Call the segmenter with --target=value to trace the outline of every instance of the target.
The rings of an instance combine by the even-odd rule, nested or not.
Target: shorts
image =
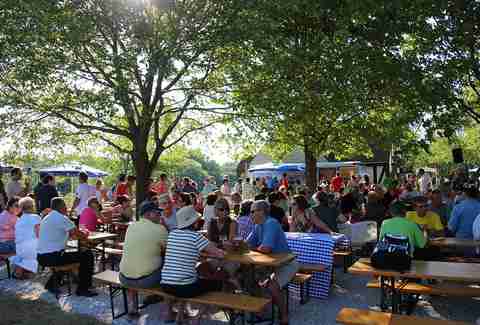
[[[293,260],[293,261],[280,267],[275,269],[273,274],[274,278],[277,282],[279,284],[280,288],[284,288],[288,284],[298,271],[300,267],[296,259]]]
[[[162,284],[161,286],[164,291],[174,296],[181,298],[190,298],[202,295],[208,292],[215,291],[221,291],[223,287],[222,281],[203,279],[198,279],[197,281],[191,284],[183,285]]]
[[[161,268],[159,268],[151,273],[150,275],[144,276],[136,279],[132,278],[125,277],[122,273],[120,273],[119,278],[121,284],[127,287],[138,288],[150,288],[155,287],[160,285],[161,279]]]

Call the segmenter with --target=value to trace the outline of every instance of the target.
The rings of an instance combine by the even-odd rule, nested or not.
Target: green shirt
[[[126,277],[133,279],[137,279],[151,274],[162,266],[162,247],[166,246],[168,235],[166,228],[162,225],[153,223],[152,221],[143,218],[139,221],[134,223],[129,226],[126,233],[123,251],[123,255],[120,264],[120,272]]]
[[[380,231],[380,239],[384,238],[385,234],[400,235],[408,237],[411,247],[412,256],[415,248],[424,248],[427,241],[423,233],[420,229],[417,224],[409,220],[404,217],[393,217],[393,218],[385,220],[382,224]]]

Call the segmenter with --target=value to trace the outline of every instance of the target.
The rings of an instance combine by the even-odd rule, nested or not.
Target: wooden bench
[[[480,286],[476,285],[472,285],[447,282],[449,283],[432,284],[428,284],[414,283],[410,282],[404,283],[398,282],[395,287],[397,287],[400,293],[408,294],[429,295],[442,295],[462,297],[480,297]],[[367,288],[381,289],[381,283],[377,280],[373,280],[367,283]]]
[[[341,258],[344,270],[344,274],[348,272],[348,268],[353,264],[353,252],[351,251],[334,251],[333,254],[334,259],[337,258]]]
[[[446,258],[446,261],[450,262],[461,263],[480,263],[480,258],[472,257],[450,257]]]
[[[72,278],[73,273],[77,274],[80,267],[80,263],[75,263],[59,266],[53,266],[49,267],[53,274],[53,280],[56,298],[59,299],[60,295],[59,285],[63,278],[63,276],[66,276],[66,281],[68,292],[65,296],[71,296],[72,292],[71,288]]]
[[[4,260],[7,270],[7,278],[0,279],[1,280],[11,279],[12,277],[11,265],[9,259],[11,257],[16,255],[13,253],[9,254],[0,254],[0,261]]]
[[[290,283],[292,284],[299,285],[300,287],[300,304],[305,304],[309,299],[309,293],[310,281],[314,275],[310,274],[296,273],[296,275],[291,279]],[[288,286],[286,288],[287,300],[287,304],[289,300],[289,295]]]
[[[336,319],[337,323],[341,323],[347,325],[467,325],[467,323],[447,320],[443,320],[424,318],[419,317],[385,313],[373,311],[348,308],[343,308],[338,314]]]
[[[271,302],[271,299],[250,296],[243,294],[237,294],[222,292],[209,292],[200,296],[189,298],[179,298],[166,293],[160,288],[139,289],[137,288],[128,288],[137,292],[146,294],[159,296],[172,301],[205,305],[215,306],[227,311],[242,311],[242,323],[245,322],[245,312],[258,313],[262,312]],[[119,272],[108,270],[93,276],[94,280],[109,286],[112,317],[114,319],[118,318],[128,313],[128,306],[126,292],[127,288],[123,286],[119,280]],[[120,291],[123,296],[124,308],[124,312],[118,315],[114,314],[114,298]],[[232,318],[229,319],[232,323]]]
[[[308,274],[316,272],[323,272],[327,270],[327,268],[325,265],[319,264],[300,264],[299,267],[299,272],[302,273],[306,273]]]

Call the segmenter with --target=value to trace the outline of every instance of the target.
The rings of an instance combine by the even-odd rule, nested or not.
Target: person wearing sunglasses
[[[237,231],[237,222],[230,217],[230,210],[229,205],[227,199],[222,198],[215,201],[215,217],[211,219],[209,225],[207,226],[208,232],[207,236],[211,242],[218,243],[225,240],[232,241],[236,237]]]
[[[427,198],[422,196],[414,199],[413,205],[415,210],[407,212],[406,217],[410,220],[416,223],[423,231],[427,233],[429,238],[439,237],[443,237],[445,235],[444,228],[439,215],[432,211],[429,211],[428,206],[428,202]]]

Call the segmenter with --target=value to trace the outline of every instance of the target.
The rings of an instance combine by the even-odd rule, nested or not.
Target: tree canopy
[[[223,84],[219,83],[215,73],[218,67],[217,54],[218,49],[229,44],[234,35],[230,27],[235,13],[233,1],[182,0],[176,2],[174,8],[157,7],[142,1],[115,0],[57,1],[7,1],[2,4],[0,33],[1,63],[0,98],[2,130],[16,133],[47,132],[50,127],[58,133],[73,135],[78,138],[96,136],[121,152],[131,156],[137,177],[137,194],[140,201],[144,195],[144,182],[155,168],[162,153],[178,144],[185,136],[222,120],[225,106],[214,105],[216,99],[222,95]]]

